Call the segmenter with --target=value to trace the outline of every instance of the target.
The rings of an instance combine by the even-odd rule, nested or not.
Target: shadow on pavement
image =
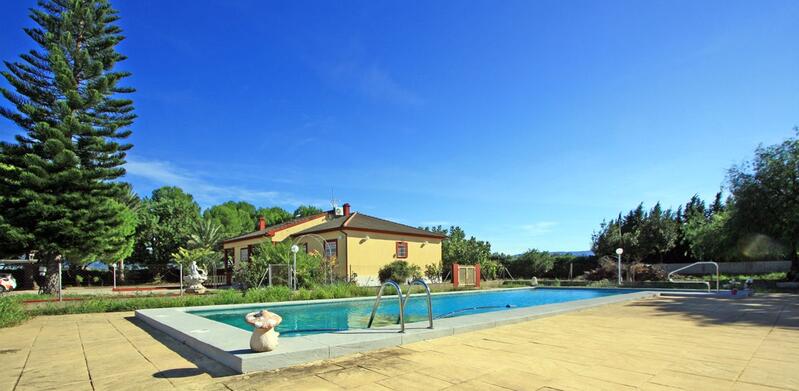
[[[156,340],[164,345],[188,361],[197,366],[197,368],[185,368],[173,369],[157,372],[152,376],[162,378],[178,378],[196,376],[205,373],[213,377],[221,377],[239,375],[233,370],[205,356],[186,345],[176,340],[162,332],[153,328],[142,321],[131,316],[124,318],[145,331]]]
[[[158,372],[152,375],[157,378],[163,378],[167,379],[172,378],[181,378],[197,376],[206,372],[199,368],[177,368],[175,369],[170,369]]]
[[[662,299],[641,301],[629,304],[636,307],[647,307],[656,311],[656,316],[671,316],[675,315],[686,316],[701,323],[735,325],[751,325],[792,329],[799,329],[799,295],[789,294],[764,294],[743,298],[703,297],[668,297],[665,293]]]

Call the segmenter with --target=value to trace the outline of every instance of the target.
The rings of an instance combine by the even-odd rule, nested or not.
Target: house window
[[[325,257],[329,258],[333,257],[337,257],[338,253],[337,252],[337,239],[333,239],[335,240],[330,240],[326,241],[325,246]]]
[[[244,247],[240,249],[240,252],[239,261],[243,262],[244,261],[248,261],[249,259],[249,249],[248,247]]]
[[[396,242],[396,257],[399,258],[407,258],[408,256],[408,243],[406,242]]]

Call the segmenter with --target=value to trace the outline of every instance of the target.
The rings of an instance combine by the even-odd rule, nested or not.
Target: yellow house
[[[263,218],[259,219],[259,225],[256,231],[228,239],[223,242],[229,283],[233,263],[248,260],[254,246],[266,240],[278,242],[288,239],[300,246],[301,251],[316,251],[329,258],[334,256],[336,260],[334,271],[340,277],[354,277],[359,285],[379,285],[378,270],[384,265],[399,259],[404,260],[421,268],[429,264],[440,264],[442,255],[441,243],[444,235],[385,220],[357,212],[350,212],[350,204],[344,204],[342,208],[310,216],[294,219],[277,225],[266,227]]]

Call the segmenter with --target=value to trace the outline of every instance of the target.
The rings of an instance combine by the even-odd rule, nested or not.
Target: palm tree
[[[204,257],[202,262],[205,267],[208,274],[216,276],[217,265],[221,258],[221,243],[224,238],[224,233],[221,225],[212,221],[209,217],[193,223],[192,231],[189,236],[188,245],[190,250],[194,251],[205,250]],[[214,282],[215,287],[217,283],[215,279]]]
[[[213,250],[219,250],[220,245],[224,237],[221,225],[214,222],[210,219],[206,218],[198,221],[193,225],[188,244],[192,248],[207,248]]]

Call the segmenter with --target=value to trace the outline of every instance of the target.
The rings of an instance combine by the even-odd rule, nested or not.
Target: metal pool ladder
[[[429,329],[433,329],[433,316],[432,309],[431,294],[430,289],[428,285],[425,281],[420,278],[416,278],[409,285],[408,290],[403,301],[402,311],[404,312],[413,287],[415,285],[421,285],[425,288],[426,292],[428,314],[429,324]]]
[[[398,298],[399,306],[399,318],[401,327],[400,332],[404,333],[405,326],[404,319],[404,302],[401,287],[394,280],[389,280],[382,284],[382,285],[378,292],[371,314],[370,318],[367,325],[367,328],[371,328],[377,310],[381,301],[384,289],[388,286],[392,286],[396,289]]]
[[[672,279],[672,275],[678,272],[692,267],[698,265],[711,264],[715,266],[716,272],[716,292],[719,292],[719,267],[718,263],[714,262],[706,261],[701,262],[696,262],[686,266],[680,268],[668,273],[667,277],[669,282],[676,283],[702,283],[706,284],[708,293],[711,291],[711,286],[709,282],[705,281],[676,281]]]
[[[399,316],[400,332],[404,334],[405,326],[404,315],[406,302],[410,296],[413,285],[422,285],[425,289],[427,297],[428,316],[429,322],[429,328],[433,329],[433,319],[431,293],[428,284],[421,279],[415,279],[410,283],[408,291],[403,299],[401,288],[399,284],[392,280],[387,281],[383,284],[378,292],[367,326],[370,329],[381,301],[384,289],[388,286],[394,287],[397,291],[399,302]]]

